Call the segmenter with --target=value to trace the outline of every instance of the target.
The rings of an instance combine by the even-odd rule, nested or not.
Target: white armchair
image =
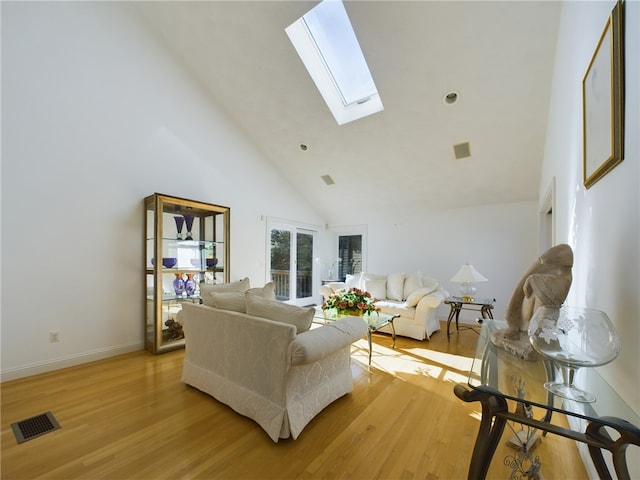
[[[366,335],[367,329],[365,322],[358,318],[345,318],[317,328],[301,331],[310,326],[314,309],[305,309],[247,295],[247,313],[184,303],[181,318],[184,324],[186,350],[182,378],[183,382],[211,395],[237,412],[254,420],[263,428],[274,442],[291,436],[295,440],[307,424],[330,403],[353,390],[350,360],[351,344]],[[310,310],[310,316],[306,316],[302,310]]]

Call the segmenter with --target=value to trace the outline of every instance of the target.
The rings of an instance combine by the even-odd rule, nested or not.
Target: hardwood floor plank
[[[479,423],[479,405],[462,403],[453,393],[455,382],[465,382],[478,335],[468,331],[452,335],[450,343],[442,330],[425,343],[399,337],[394,350],[389,335],[375,335],[372,367],[368,367],[366,339],[354,344],[352,359],[354,392],[335,401],[310,422],[296,441],[288,439],[273,443],[259,426],[211,397],[180,382],[184,352],[179,350],[156,356],[142,351],[1,384],[1,477],[5,479],[245,479],[465,479]],[[560,437],[546,436],[534,453],[542,458],[544,478],[576,479],[586,477],[574,443]],[[50,410],[61,425],[61,429],[18,445],[9,424]],[[512,434],[508,429],[491,466],[488,478],[508,478],[509,469],[503,465],[504,457],[515,452],[504,444]]]

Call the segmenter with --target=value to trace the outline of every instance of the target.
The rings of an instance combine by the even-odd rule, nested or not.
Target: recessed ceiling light
[[[451,92],[446,93],[443,98],[443,102],[447,105],[451,105],[457,102],[459,96],[457,92],[453,91],[449,91]]]
[[[302,151],[306,151],[308,150],[308,146],[306,144],[302,143],[299,146],[299,147]]]

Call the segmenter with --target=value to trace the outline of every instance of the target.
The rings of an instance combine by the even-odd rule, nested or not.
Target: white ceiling
[[[326,219],[338,220],[337,211],[347,205],[365,205],[373,211],[453,208],[473,205],[536,200],[543,153],[560,2],[486,1],[352,1],[344,2],[385,107],[384,112],[338,127],[283,30],[317,3],[302,1],[244,1],[176,2],[140,2],[136,7],[169,48],[273,164]],[[472,157],[454,160],[453,145],[469,141]],[[446,106],[442,97],[452,89],[459,93],[458,103]],[[327,187],[320,176],[330,174],[337,184]],[[301,142],[309,146],[307,152],[300,149]]]

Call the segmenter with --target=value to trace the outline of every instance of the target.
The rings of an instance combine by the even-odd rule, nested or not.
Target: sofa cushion
[[[399,272],[397,273],[393,273],[388,275],[386,281],[386,294],[385,298],[399,301],[403,299],[403,293],[405,278],[405,272]]]
[[[268,282],[264,287],[254,288],[250,288],[244,293],[248,293],[259,296],[263,298],[274,300],[276,299],[275,290],[275,282]]]
[[[364,279],[364,290],[371,294],[374,299],[382,299],[386,298],[386,279]]]
[[[246,307],[245,292],[216,292],[214,291],[209,293],[209,302],[211,302],[213,307],[225,310],[230,310],[242,313],[246,313]]]
[[[415,307],[423,297],[437,290],[437,288],[429,287],[423,287],[416,290],[410,294],[406,301],[406,307]]]
[[[416,271],[405,278],[403,289],[403,295],[402,299],[407,299],[411,293],[418,289],[423,287],[422,276],[421,271]]]
[[[365,280],[384,280],[386,281],[388,275],[386,274],[385,274],[384,274],[362,273],[362,279]]]
[[[382,313],[397,315],[414,321],[416,309],[415,307],[408,307],[405,302],[400,302],[388,300],[383,300],[375,303],[380,308]]]
[[[226,292],[244,292],[249,289],[250,285],[249,277],[245,277],[244,279],[235,282],[216,284],[207,284],[201,283],[200,286],[201,297],[204,304],[208,306],[215,307],[209,295],[212,291],[217,293]]]
[[[287,304],[281,302],[260,297],[256,295],[250,294],[246,296],[246,313],[253,316],[256,316],[279,322],[290,324],[295,326],[298,334],[305,331],[309,330],[315,311],[314,307],[305,308]]]

